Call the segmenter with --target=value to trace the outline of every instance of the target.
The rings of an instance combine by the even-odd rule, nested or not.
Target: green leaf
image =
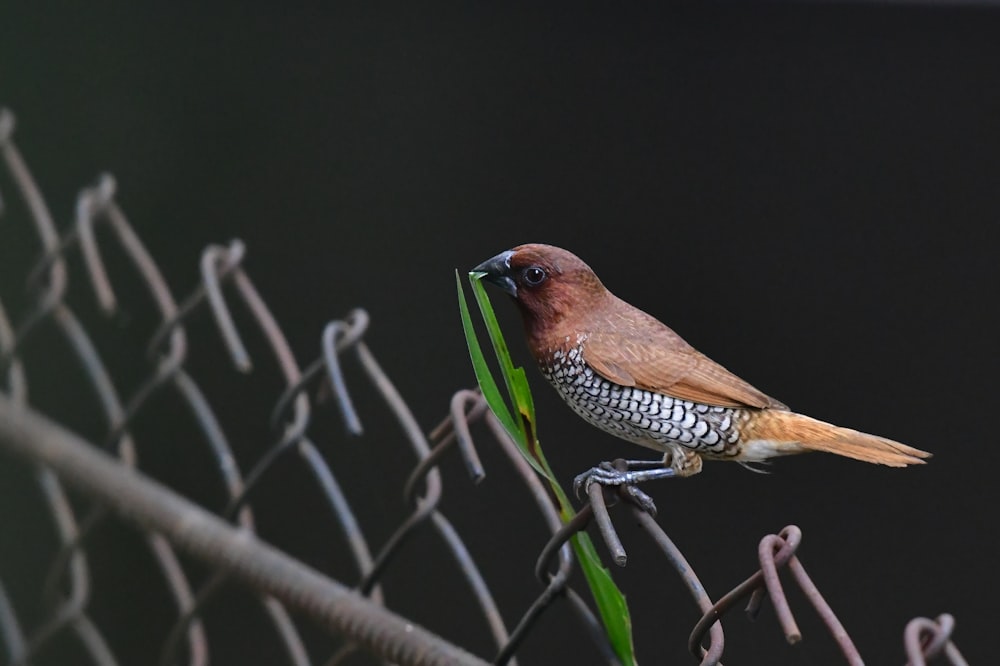
[[[534,404],[524,369],[514,366],[491,304],[481,281],[484,274],[473,272],[469,274],[470,283],[496,355],[514,413],[508,407],[484,357],[473,327],[461,281],[456,270],[457,289],[464,331],[478,382],[488,405],[517,445],[523,456],[549,483],[558,505],[562,519],[567,522],[575,515],[568,497],[558,483],[545,457],[537,438]],[[572,537],[572,546],[591,591],[612,647],[624,666],[635,666],[635,662],[630,615],[624,597],[613,581],[607,568],[603,566],[591,540],[584,531]]]
[[[508,349],[501,332],[493,309],[481,280],[482,273],[470,273],[470,281],[474,295],[485,322],[490,339],[495,351],[512,404],[519,407],[518,400],[519,393],[527,391],[527,382],[522,369],[519,383]],[[523,385],[523,391],[517,390]]]
[[[491,410],[510,435],[517,441],[521,431],[501,395],[498,387],[490,371],[476,336],[466,301],[464,292],[459,274],[456,269],[456,278],[461,316],[465,335],[477,381],[485,399]]]

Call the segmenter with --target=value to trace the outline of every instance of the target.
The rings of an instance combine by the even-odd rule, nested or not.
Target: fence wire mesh
[[[318,357],[300,367],[285,334],[243,265],[246,250],[240,241],[206,247],[200,259],[200,283],[179,299],[115,198],[115,182],[107,175],[78,194],[73,223],[61,231],[13,140],[14,116],[0,112],[0,269],[0,463],[9,469],[7,496],[18,500],[0,515],[0,664],[65,663],[129,663],[188,664],[227,663],[228,643],[249,643],[261,663],[336,664],[374,657],[394,664],[514,662],[519,648],[552,608],[568,614],[592,644],[595,663],[618,663],[589,602],[569,585],[575,565],[568,538],[594,523],[614,561],[623,564],[627,557],[608,510],[630,512],[689,590],[700,615],[687,646],[698,664],[719,664],[725,647],[721,618],[744,600],[752,617],[768,597],[789,643],[802,638],[778,575],[784,569],[809,600],[849,664],[863,663],[856,647],[796,556],[802,533],[793,525],[760,539],[759,570],[714,602],[689,563],[653,517],[595,484],[575,520],[562,525],[546,489],[486,407],[477,390],[460,389],[442,410],[447,415],[427,436],[364,340],[371,321],[361,308],[329,323],[322,331]],[[540,591],[526,608],[500,608],[462,533],[443,512],[444,460],[457,452],[473,482],[484,477],[472,431],[498,445],[551,536],[533,571]],[[363,410],[394,421],[399,432],[396,455],[414,460],[401,491],[409,513],[383,538],[369,537],[348,491],[356,470],[331,456],[337,428],[359,438],[366,432],[355,398],[363,382],[366,399],[379,397],[382,405]],[[491,637],[494,653],[477,656],[460,646],[463,636],[420,629],[435,617],[434,599],[420,609],[390,609],[383,586],[390,574],[403,578],[429,575],[422,563],[409,560],[403,544],[430,533],[451,557],[450,575],[467,589],[473,610]],[[262,367],[276,368],[277,390],[245,381],[247,411],[223,415],[204,387],[227,370],[216,356],[206,365],[193,361],[193,348],[205,342],[207,311],[237,376]],[[340,535],[335,551],[276,549],[256,538],[261,513],[280,516],[285,510],[310,515],[310,532]],[[955,620],[944,615],[910,621],[901,641],[909,664],[918,665],[938,656],[952,664],[966,663],[951,639]],[[83,323],[79,293],[84,285],[102,313],[118,321],[150,308],[152,327],[143,335],[124,325],[123,340],[144,351],[144,360]],[[284,506],[264,490],[289,464],[304,472],[320,501],[308,508]],[[158,603],[137,609],[108,583],[108,569],[133,567],[131,558],[143,560],[151,573],[130,580]],[[193,446],[200,452],[189,462],[211,490],[183,492],[180,480],[158,472],[156,457],[186,455]],[[270,444],[249,453],[230,436],[260,414],[254,406],[269,405]],[[138,536],[138,547],[126,554],[108,553],[102,533],[125,524]],[[233,597],[258,609],[252,627],[232,626],[225,611]],[[19,511],[39,511],[47,523],[30,536],[15,518]],[[177,421],[193,424],[189,446],[157,450],[178,436]],[[92,404],[88,417],[62,418],[60,403]],[[54,367],[58,385],[35,388],[33,374],[41,374]],[[134,614],[154,626],[128,644]],[[360,369],[360,378],[349,381],[342,367],[348,356]],[[11,287],[26,280],[26,293]]]

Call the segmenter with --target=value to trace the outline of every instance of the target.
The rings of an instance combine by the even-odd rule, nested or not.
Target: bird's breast
[[[742,409],[706,405],[682,400],[657,392],[616,384],[597,374],[583,359],[584,338],[572,344],[547,350],[537,357],[541,372],[576,413],[592,424],[611,434],[631,442],[662,451],[678,446],[692,449],[709,456],[727,457],[737,455],[740,435],[739,427],[746,417]]]

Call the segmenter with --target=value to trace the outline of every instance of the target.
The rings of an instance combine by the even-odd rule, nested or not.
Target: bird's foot
[[[614,462],[604,462],[577,476],[574,481],[574,490],[578,498],[588,494],[591,487],[595,482],[605,487],[618,487],[623,497],[637,505],[644,511],[655,517],[656,507],[651,497],[639,489],[636,484],[647,481],[676,476],[676,470],[670,467],[665,467],[662,462],[636,461],[618,460]],[[646,467],[646,469],[630,469],[633,467]]]

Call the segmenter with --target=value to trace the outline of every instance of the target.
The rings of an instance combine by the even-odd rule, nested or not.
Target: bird
[[[693,476],[701,471],[703,460],[730,460],[751,468],[780,456],[817,451],[893,467],[921,464],[932,454],[893,440],[831,424],[794,412],[695,349],[664,323],[611,293],[587,264],[571,252],[551,245],[526,243],[495,255],[472,270],[511,296],[520,310],[529,349],[541,372],[571,409],[592,425],[609,434],[664,454],[658,461],[604,462],[575,478],[576,493],[596,482],[606,486],[626,486],[630,495],[646,509],[655,512],[651,499],[634,485],[651,479]]]

